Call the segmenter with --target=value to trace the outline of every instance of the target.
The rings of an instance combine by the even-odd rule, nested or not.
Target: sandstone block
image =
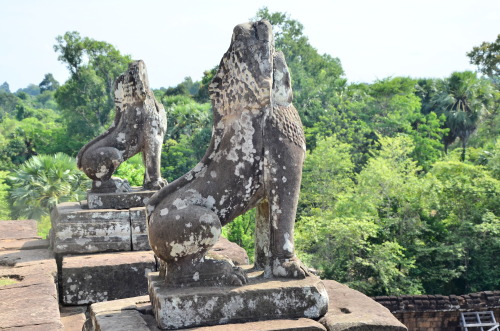
[[[88,192],[87,195],[88,209],[127,209],[137,207],[144,207],[147,200],[157,191],[151,190],[143,190],[142,187],[134,187],[131,192],[119,193],[102,193]]]
[[[138,330],[158,331],[157,323],[152,314],[152,307],[150,304],[148,296],[139,296],[141,297],[129,298],[93,304],[90,307],[90,320],[86,321],[88,326],[84,331],[91,331],[98,330],[102,331],[129,330],[133,331]],[[319,323],[313,320],[304,318],[288,319],[272,320],[232,324],[210,326],[185,329],[183,330],[210,331],[228,331],[241,330],[264,331],[282,331],[286,330],[307,331],[326,331],[325,327]],[[114,323],[108,323],[114,320],[119,321],[122,316],[128,319],[132,326],[138,326],[136,330],[130,327],[116,328]],[[147,324],[147,328],[143,329],[144,326],[143,321]]]
[[[130,225],[129,214],[128,210],[121,210],[109,209],[105,210],[93,209],[85,209],[78,202],[60,203],[54,209],[51,216],[52,223],[51,242],[54,253],[90,253],[112,251],[127,251],[131,250]]]
[[[34,238],[32,239],[0,239],[0,251],[9,250],[28,250],[44,248],[49,248],[49,241],[45,239],[40,239]]]
[[[131,235],[132,246],[132,250],[136,251],[145,250],[150,250],[151,248],[149,244],[147,232],[145,207],[140,207],[138,208],[131,208],[130,211]]]
[[[172,329],[205,326],[263,320],[299,318],[318,318],[326,313],[328,305],[328,297],[325,289],[318,277],[308,277],[302,280],[289,280],[265,279],[257,277],[250,277],[248,284],[238,287],[204,287],[170,288],[165,286],[164,281],[156,272],[149,274],[149,291],[154,313],[160,329]]]
[[[249,259],[245,249],[223,237],[220,237],[216,244],[210,249],[209,256],[218,257],[231,260],[235,265],[249,265]]]
[[[15,239],[37,237],[37,225],[35,220],[16,220],[14,221],[0,221],[0,239],[14,238]]]
[[[319,320],[326,327],[328,331],[341,331],[345,330],[368,331],[388,330],[399,331],[404,331],[408,329],[392,315],[389,310],[365,295],[344,285],[331,280],[323,280],[330,299],[328,313]]]
[[[70,256],[63,257],[61,275],[61,294],[63,303],[69,305],[79,305],[105,301],[147,294],[147,274],[152,271],[156,271],[156,263],[152,252],[119,252],[113,253],[88,255]]]
[[[85,314],[87,310],[87,306],[60,306],[61,321],[64,326],[64,330],[69,331],[81,331],[84,324],[86,320],[86,316]]]
[[[56,263],[51,252],[46,249],[35,249],[31,250],[8,250],[0,252],[0,277],[8,277],[17,280],[16,283],[0,287],[0,330],[62,330],[59,312],[58,295],[55,282],[57,271]]]

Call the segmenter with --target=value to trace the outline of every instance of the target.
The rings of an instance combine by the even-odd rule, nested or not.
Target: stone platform
[[[158,273],[149,273],[149,292],[155,316],[161,329],[173,329],[234,323],[239,323],[260,320],[287,319],[300,318],[319,318],[327,312],[328,304],[328,296],[324,286],[319,278],[314,276],[307,277],[302,280],[274,279],[262,279],[262,272],[248,273],[249,282],[242,286],[214,287],[216,286],[175,288],[165,286],[163,278],[159,277]]]
[[[60,295],[62,298],[62,303],[66,305],[80,305],[137,296],[144,295],[148,293],[147,273],[157,270],[154,255],[151,251],[141,252],[122,252],[102,254],[83,255],[73,256],[64,256],[62,260],[62,265],[60,275]]]
[[[406,327],[395,318],[387,309],[365,295],[346,286],[331,280],[322,280],[329,295],[328,313],[318,321],[306,318],[270,320],[199,327],[184,329],[182,330],[211,331],[230,331],[241,330],[264,331],[282,331],[286,330],[315,331],[323,330],[334,331],[381,331],[385,330],[396,331],[407,331]],[[90,305],[89,318],[86,323],[83,331],[159,331],[148,296],[137,297],[99,303]]]
[[[97,193],[89,191],[87,194],[88,209],[127,209],[135,207],[144,207],[148,200],[157,190],[145,190],[140,187],[133,187],[132,191],[123,193]]]
[[[37,237],[36,222],[32,220],[25,221],[0,221],[0,278],[11,281],[11,284],[0,286],[0,330],[12,331],[17,330],[41,331],[48,330],[64,330],[61,322],[58,304],[58,296],[56,284],[57,272],[56,262],[52,253],[48,249],[48,242]]]
[[[51,216],[52,226],[50,237],[51,245],[54,252],[60,254],[84,254],[115,251],[150,250],[147,237],[145,207],[140,207],[123,210],[117,209],[88,209],[87,203],[83,202],[70,202],[58,204],[54,209]]]

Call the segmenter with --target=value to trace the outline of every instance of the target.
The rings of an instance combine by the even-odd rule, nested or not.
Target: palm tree
[[[448,135],[444,137],[445,151],[446,153],[450,144],[454,142],[458,136],[462,144],[462,151],[461,160],[465,161],[466,148],[469,138],[476,130],[482,115],[485,112],[492,101],[492,87],[490,83],[484,79],[478,78],[475,72],[468,71],[463,72],[456,72],[442,82],[441,91],[434,96],[433,101],[436,113],[441,114],[445,114],[446,118],[445,126],[450,129]]]
[[[76,168],[76,162],[74,158],[62,153],[58,153],[54,155],[41,155],[35,156],[28,160],[17,170],[16,169],[9,178],[12,187],[9,198],[12,205],[12,216],[16,219],[23,217],[40,220],[41,216],[49,215],[52,208],[60,202],[71,201],[77,201],[83,197],[89,182],[85,175]]]

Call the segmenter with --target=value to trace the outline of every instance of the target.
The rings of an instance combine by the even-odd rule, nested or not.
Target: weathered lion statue
[[[115,192],[126,191],[131,188],[127,185],[122,185],[119,179],[112,179],[112,175],[121,163],[138,153],[141,152],[145,168],[145,172],[143,185],[144,189],[161,189],[167,182],[161,178],[160,167],[161,148],[167,124],[165,111],[162,105],[156,101],[153,93],[150,89],[145,63],[141,60],[129,64],[128,70],[116,79],[114,89],[116,112],[115,121],[108,130],[84,146],[79,152],[77,158],[77,165],[85,174],[93,180],[92,192]]]
[[[292,94],[290,76],[282,53],[275,52],[271,25],[266,20],[235,26],[230,47],[221,60],[218,72],[209,86],[214,114],[213,134],[209,147],[204,157],[191,171],[154,194],[148,202],[147,208],[150,245],[159,258],[166,263],[166,284],[177,286],[204,285],[240,285],[247,282],[245,272],[226,261],[209,259],[204,255],[218,240],[223,226],[252,208],[257,207],[256,268],[263,268],[265,277],[279,277],[304,278],[308,273],[294,253],[293,232],[300,187],[302,166],[305,153],[305,140],[300,118],[292,103]]]

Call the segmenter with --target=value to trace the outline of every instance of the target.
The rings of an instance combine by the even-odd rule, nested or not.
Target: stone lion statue
[[[293,232],[300,187],[302,166],[305,154],[305,140],[301,122],[297,111],[292,104],[292,94],[290,76],[282,53],[275,52],[271,25],[267,20],[235,26],[230,47],[221,60],[217,74],[209,86],[214,114],[213,133],[209,147],[204,157],[191,171],[154,194],[146,205],[150,245],[159,258],[166,263],[166,284],[181,286],[190,285],[240,285],[248,281],[243,271],[226,261],[207,259],[204,254],[220,239],[221,227],[252,208],[257,207],[256,268],[263,268],[265,277],[303,278],[309,273],[294,254]]]
[[[167,125],[166,114],[162,105],[158,103],[149,87],[149,83],[145,63],[140,59],[129,64],[128,70],[117,78],[114,87],[116,114],[114,122],[108,130],[84,146],[79,152],[77,158],[77,167],[93,180],[92,192],[117,192],[129,190],[129,186],[124,184],[117,179],[112,179],[112,175],[121,163],[138,153],[142,151],[142,156],[145,167],[145,172],[143,185],[144,189],[161,189],[167,182],[161,178],[160,169],[160,159],[163,140]]]

